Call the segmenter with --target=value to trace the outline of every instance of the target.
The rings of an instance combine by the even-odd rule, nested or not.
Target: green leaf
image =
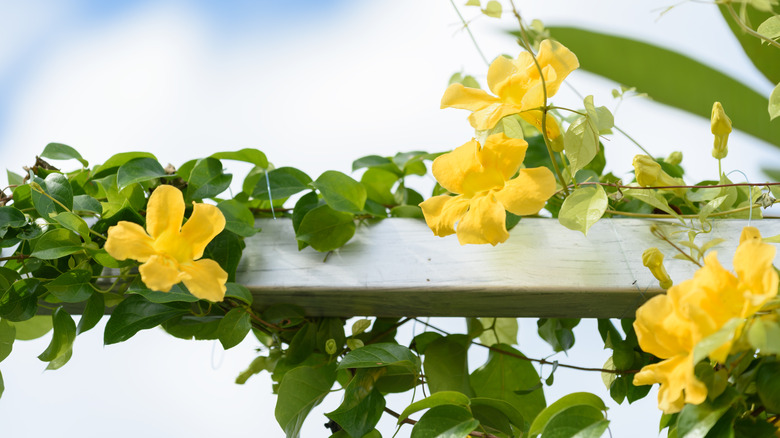
[[[48,231],[41,236],[35,244],[31,256],[46,260],[52,260],[84,250],[83,244],[76,234],[64,228],[56,228]]]
[[[83,333],[95,327],[105,313],[105,304],[103,294],[99,293],[94,293],[87,301],[87,302],[77,326],[77,334]]]
[[[662,195],[655,190],[643,189],[624,189],[623,192],[624,196],[634,198],[663,211],[681,220],[682,220],[676,212],[669,207],[668,202]]]
[[[426,347],[423,365],[427,383],[432,393],[443,391],[457,391],[473,397],[474,392],[470,385],[467,359],[469,358],[467,353],[470,341],[467,335],[458,334],[440,338],[432,342]]]
[[[481,343],[490,346],[496,344],[503,344],[512,345],[517,344],[517,337],[519,328],[517,318],[479,318],[484,330],[479,336]]]
[[[229,311],[221,320],[219,324],[218,334],[219,340],[225,350],[229,349],[239,344],[244,339],[251,329],[251,321],[249,313],[245,309],[239,308],[234,308]]]
[[[293,211],[291,220],[292,220],[293,229],[297,232],[301,222],[307,213],[319,205],[319,197],[315,191],[311,191],[300,198],[296,203]]]
[[[356,214],[362,212],[367,198],[366,190],[361,184],[345,174],[337,171],[326,171],[310,184],[319,191],[328,205],[336,211],[350,212]]]
[[[51,342],[45,351],[37,357],[42,361],[49,362],[47,368],[52,370],[57,369],[67,363],[72,354],[72,346],[76,336],[76,325],[72,318],[62,307],[58,307],[52,315],[53,334]]]
[[[235,298],[245,303],[245,304],[250,305],[253,303],[253,296],[249,289],[242,285],[236,283],[228,282],[226,285],[226,292],[225,297]]]
[[[82,217],[76,214],[69,212],[64,212],[51,215],[52,219],[65,228],[70,230],[80,235],[84,240],[87,243],[91,242],[89,227]]]
[[[257,230],[254,226],[255,219],[253,214],[245,204],[235,200],[227,200],[217,204],[217,206],[224,216],[226,221],[225,229],[243,237],[249,237],[256,234]]]
[[[10,171],[11,170],[6,170],[7,176],[7,180],[9,185],[21,185],[24,183],[24,179],[22,176]]]
[[[401,205],[393,207],[390,211],[390,215],[393,217],[406,218],[410,218],[423,219],[424,216],[420,207],[415,205]]]
[[[338,370],[352,368],[358,369],[361,368],[369,368],[382,367],[402,362],[418,363],[419,359],[409,348],[397,344],[387,343],[376,343],[367,345],[359,349],[352,351],[344,357],[338,366]]]
[[[188,178],[187,199],[197,199],[212,198],[217,196],[223,192],[229,187],[232,180],[232,174],[224,174],[222,164],[218,159],[212,158],[205,158],[197,161]]]
[[[780,16],[772,16],[767,19],[759,25],[756,31],[766,37],[775,40],[780,38]]]
[[[32,189],[31,194],[33,203],[37,211],[43,218],[48,219],[51,213],[66,211],[71,209],[73,205],[73,192],[70,184],[68,180],[64,175],[57,173],[53,173],[46,176],[45,180],[35,177],[32,181],[39,185],[42,190],[50,196],[40,193],[37,189]]]
[[[730,114],[734,127],[780,147],[780,122],[769,122],[765,112],[768,105],[768,99],[744,84],[714,69],[675,52],[631,39],[568,27],[548,27],[552,35],[577,55],[583,69],[646,93],[656,101],[696,114],[709,120],[713,101],[720,101],[725,108],[739,108]],[[775,47],[774,51],[766,52],[766,57],[772,59],[775,66],[780,65]],[[772,77],[771,82],[780,82],[780,77]],[[658,65],[663,65],[665,69],[659,70]],[[775,68],[774,73],[780,73],[780,69]]]
[[[139,276],[130,285],[126,293],[141,296],[150,302],[160,304],[176,302],[182,302],[193,303],[200,300],[190,293],[181,283],[173,285],[168,292],[152,290],[146,287]]]
[[[300,431],[304,421],[311,410],[320,403],[329,393],[336,379],[335,367],[331,365],[317,367],[301,366],[286,372],[279,385],[277,401],[275,409],[275,418],[285,433],[287,438],[296,438],[300,436]]]
[[[585,235],[591,226],[597,222],[603,215],[608,205],[608,198],[603,188],[599,185],[582,186],[574,190],[564,201],[559,214],[559,222],[563,225],[570,229],[580,231]]]
[[[552,418],[567,409],[577,406],[586,406],[599,412],[608,410],[602,399],[593,394],[585,392],[577,392],[566,395],[544,409],[539,414],[533,421],[529,430],[529,437],[532,438],[542,433]]]
[[[67,145],[56,143],[49,143],[44,149],[40,156],[46,158],[57,160],[62,160],[77,159],[85,168],[89,165],[88,161],[83,159],[81,155],[73,148]]]
[[[770,116],[770,120],[774,120],[776,117],[780,116],[780,82],[773,90],[770,95],[768,106],[768,111]]]
[[[95,213],[99,215],[102,214],[103,210],[100,202],[96,199],[88,195],[77,195],[73,197],[73,211],[80,212],[86,212]]]
[[[4,319],[0,319],[0,363],[11,353],[13,344],[16,334],[16,330],[14,324],[9,322]]]
[[[2,377],[2,373],[0,373],[0,397],[1,397],[3,393],[5,388],[4,386],[4,382]]]
[[[486,363],[481,367],[473,372],[471,376],[471,386],[475,390],[477,397],[481,397],[502,400],[507,402],[520,412],[526,422],[531,422],[546,405],[539,377],[533,365],[528,361],[499,352],[491,350]],[[507,345],[500,344],[492,347],[517,356],[524,356],[520,352]],[[515,391],[526,391],[537,386],[539,388],[524,394],[519,394]]]
[[[117,172],[117,186],[120,191],[131,184],[135,183],[142,182],[164,177],[168,175],[164,169],[156,159],[147,157],[138,157],[130,160],[120,166]]]
[[[724,20],[728,25],[734,35],[741,45],[745,53],[758,70],[771,82],[775,83],[780,82],[780,60],[777,56],[777,48],[766,44],[760,39],[745,32],[741,26],[732,18],[726,6],[721,4],[719,8]],[[752,7],[745,7],[746,20],[753,25],[756,23],[762,23],[774,15],[773,12],[754,9],[755,5]]]
[[[310,189],[309,185],[312,180],[307,174],[295,168],[289,167],[282,167],[270,171],[267,174],[268,179],[262,178],[258,181],[252,193],[253,197],[261,200],[284,199],[305,190]],[[270,184],[270,196],[268,189]]]
[[[31,318],[36,314],[38,307],[37,302],[41,287],[41,282],[33,278],[26,278],[14,282],[0,297],[0,317],[15,322],[20,321],[24,321]]]
[[[464,438],[467,436],[479,426],[479,421],[473,418],[472,414],[466,409],[462,407],[453,405],[440,405],[432,408],[424,414],[414,426],[411,433],[411,438]]]
[[[482,10],[483,14],[495,18],[500,18],[502,13],[502,4],[495,0],[490,0],[486,5],[485,9]]]
[[[677,420],[677,436],[684,438],[704,438],[717,422],[729,409],[737,397],[736,391],[732,389],[728,389],[723,394],[714,401],[705,400],[704,402],[698,405],[686,404],[680,413]]]
[[[356,228],[354,221],[354,216],[350,213],[336,211],[327,205],[322,205],[310,210],[303,218],[296,233],[297,239],[305,242],[312,246],[315,250],[322,252],[330,251],[339,248],[345,244],[351,239],[355,232]]]
[[[104,335],[104,343],[108,345],[125,341],[141,330],[152,328],[174,317],[190,313],[189,306],[176,303],[153,303],[138,295],[130,295],[123,300],[113,311],[106,325]]]
[[[24,214],[16,208],[11,206],[0,206],[0,229],[14,228],[18,228],[24,226],[27,222]]]
[[[760,351],[762,355],[780,354],[780,324],[776,321],[764,318],[757,318],[752,320],[747,334],[750,345],[755,349]],[[767,243],[767,238],[762,240]]]
[[[391,189],[399,179],[398,175],[392,172],[378,168],[370,168],[361,176],[361,183],[364,187],[368,198],[382,205],[391,205],[395,203],[395,199]]]
[[[442,405],[447,405],[470,406],[470,399],[463,393],[456,391],[441,391],[431,395],[408,406],[401,414],[398,418],[397,424],[400,424],[413,413],[426,409]]]
[[[47,284],[46,288],[53,295],[62,302],[75,303],[87,300],[93,294],[94,290],[90,284],[92,277],[92,272],[87,270],[78,269],[65,272]]]
[[[286,355],[288,364],[293,365],[299,364],[312,354],[316,347],[317,333],[317,325],[313,322],[307,322],[297,331],[291,341]]]
[[[597,155],[599,147],[598,131],[594,130],[595,125],[591,122],[589,118],[583,116],[575,120],[568,128],[564,136],[564,147],[565,153],[571,165],[571,172],[575,174],[589,164]]]
[[[772,412],[780,412],[780,362],[772,361],[774,362],[765,362],[761,364],[756,375],[756,385],[760,399],[767,411]]]
[[[16,340],[30,340],[37,339],[45,335],[53,328],[52,319],[49,315],[35,315],[29,319],[18,322],[13,322],[16,330]]]
[[[185,315],[170,319],[161,325],[165,331],[177,338],[189,340],[193,339],[200,340],[214,340],[218,339],[219,327],[222,317],[214,315],[210,316],[203,316]]]
[[[576,437],[580,438],[589,437],[599,438],[608,425],[610,423],[604,419],[604,414],[599,410],[591,406],[585,405],[577,405],[566,408],[554,415],[547,423],[542,434],[543,437],[558,437],[563,438]]]
[[[507,402],[503,400],[479,397],[470,399],[470,401],[472,408],[479,406],[484,406],[492,408],[499,411],[508,419],[510,423],[514,424],[517,428],[522,429],[525,427],[525,422],[523,416],[517,409]]]
[[[540,318],[537,322],[539,336],[544,340],[557,352],[569,350],[574,344],[575,340],[574,334],[572,329],[578,325],[581,320],[568,318],[564,319],[554,318]]]
[[[206,247],[204,253],[204,258],[209,258],[217,262],[228,275],[228,281],[234,282],[238,265],[241,259],[242,253],[246,245],[242,239],[234,233],[224,230],[214,238]]]
[[[252,148],[246,148],[232,152],[218,152],[211,155],[212,158],[219,159],[223,159],[239,161],[250,163],[256,166],[264,169],[268,168],[269,163],[265,154],[260,150]]]
[[[384,373],[386,369],[359,369],[355,374],[347,386],[342,404],[335,410],[326,414],[327,417],[334,421],[346,432],[353,437],[362,437],[373,430],[382,415],[386,403],[383,396],[374,386],[377,379]]]
[[[393,173],[398,177],[403,176],[403,172],[401,170],[393,161],[388,158],[375,155],[369,155],[353,161],[352,168],[353,172],[361,168],[375,168]]]
[[[104,177],[112,173],[116,173],[116,169],[127,162],[135,158],[145,157],[157,160],[153,154],[146,152],[125,152],[123,153],[119,153],[112,156],[101,165],[96,168],[93,173],[93,179]]]

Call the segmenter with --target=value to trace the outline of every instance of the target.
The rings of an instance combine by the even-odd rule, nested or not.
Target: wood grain
[[[641,254],[647,248],[657,246],[666,256],[666,267],[675,283],[690,278],[698,267],[689,261],[673,259],[677,251],[650,233],[652,224],[660,225],[670,233],[684,229],[671,222],[636,219],[601,219],[586,236],[563,227],[555,220],[525,218],[514,228],[508,241],[495,247],[488,245],[459,245],[455,236],[437,239],[422,221],[410,219],[389,219],[373,224],[361,224],[353,240],[327,257],[309,248],[298,251],[291,223],[286,219],[257,221],[262,232],[247,240],[236,281],[249,287],[255,297],[255,306],[261,309],[275,303],[291,303],[303,307],[310,316],[351,316],[366,315],[386,317],[415,316],[568,317],[630,318],[643,302],[662,291],[648,269],[642,265]],[[742,229],[748,222],[744,220],[714,220],[712,232],[697,237],[698,245],[718,236],[727,240],[715,247],[721,262],[728,270]],[[765,237],[780,234],[780,221],[752,221]],[[674,236],[675,240],[688,239],[684,232]]]

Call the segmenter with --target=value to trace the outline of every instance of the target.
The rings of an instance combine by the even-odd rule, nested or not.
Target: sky
[[[90,163],[98,163],[119,151],[152,151],[163,165],[246,147],[260,148],[276,166],[296,166],[315,177],[328,168],[348,172],[353,159],[370,154],[388,155],[407,150],[445,151],[461,145],[473,136],[464,111],[438,108],[450,74],[462,71],[485,83],[486,68],[448,1],[305,1],[301,2],[241,1],[128,0],[105,2],[95,0],[25,1],[0,0],[0,166],[20,173],[50,141],[75,146]],[[267,374],[255,377],[242,387],[232,381],[252,359],[257,345],[251,337],[225,353],[217,343],[176,340],[157,329],[142,332],[126,343],[102,347],[102,325],[77,338],[73,360],[60,370],[43,372],[46,365],[36,359],[49,339],[15,343],[13,354],[0,365],[7,388],[0,402],[0,423],[8,436],[27,437],[56,433],[62,436],[233,436],[242,433],[271,437],[284,436],[273,418],[273,399]],[[638,38],[680,51],[736,77],[767,96],[772,87],[751,65],[711,4],[683,3],[661,17],[666,2],[572,1],[516,2],[526,19],[539,18],[549,24],[574,24]],[[713,144],[708,121],[637,97],[622,102],[616,112],[616,123],[658,156],[682,149],[691,181],[714,177],[718,163],[709,156]],[[487,58],[520,52],[505,30],[514,28],[513,18],[491,19],[463,6],[458,2]],[[761,164],[777,163],[777,149],[735,130],[729,142],[732,153],[724,162],[724,170],[739,169],[759,181]],[[639,429],[654,437],[659,416],[654,393],[632,407],[609,405],[613,436],[634,436]],[[593,322],[584,322],[574,350],[559,360],[598,368],[607,359]],[[591,391],[610,401],[599,376],[558,370],[556,385],[547,392],[548,402],[574,390]],[[577,70],[566,81],[583,94],[594,94],[597,105],[617,106],[609,91],[617,85]],[[627,175],[636,147],[617,135],[607,142],[609,165],[616,174]],[[540,358],[553,352],[536,336],[534,320],[521,320],[521,351]],[[308,421],[303,437],[326,436],[321,415]],[[576,95],[565,87],[552,101],[563,106],[579,106]],[[434,321],[454,331],[463,330],[462,319]],[[334,409],[341,400],[332,397],[311,416]],[[231,164],[239,179],[248,168]],[[486,357],[476,354],[472,370]],[[407,337],[422,327],[405,328]],[[389,431],[391,420],[379,427]]]

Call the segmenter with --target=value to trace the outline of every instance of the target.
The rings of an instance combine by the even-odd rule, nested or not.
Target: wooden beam
[[[360,224],[353,240],[327,257],[309,248],[298,251],[290,219],[259,219],[257,224],[263,231],[247,240],[236,281],[247,286],[254,294],[256,307],[263,308],[276,303],[295,303],[312,316],[351,316],[368,315],[385,317],[418,316],[561,317],[632,318],[637,307],[649,298],[663,292],[641,260],[642,251],[657,246],[666,256],[666,267],[675,284],[690,278],[698,267],[691,262],[672,258],[679,252],[650,233],[652,224],[660,224],[670,230],[685,230],[674,226],[675,222],[632,219],[601,219],[586,236],[563,227],[556,220],[525,218],[514,228],[508,241],[495,247],[488,245],[459,245],[455,236],[436,238],[423,221],[410,219],[387,219],[374,224]],[[713,232],[697,237],[698,245],[718,236],[727,240],[716,247],[721,262],[728,270],[742,229],[748,220],[720,220],[712,222]],[[765,237],[780,234],[780,221],[752,221]],[[674,236],[675,241],[687,239],[687,232]]]

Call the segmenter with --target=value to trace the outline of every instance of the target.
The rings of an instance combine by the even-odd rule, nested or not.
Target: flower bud
[[[762,241],[762,238],[760,232],[757,228],[751,226],[747,226],[742,229],[739,241],[740,244],[748,240],[755,240]]]
[[[657,248],[653,247],[644,251],[642,256],[643,264],[645,267],[649,268],[654,277],[659,281],[661,288],[666,289],[670,288],[673,284],[671,279],[665,269],[663,263],[664,255]]]
[[[667,174],[653,158],[647,155],[636,155],[633,160],[633,164],[636,179],[640,186],[647,187],[684,185],[684,182],[679,178],[675,178]],[[680,196],[684,196],[684,189],[674,189],[672,190]]]
[[[682,162],[683,156],[682,152],[678,151],[675,151],[670,154],[664,159],[664,162],[673,165],[678,165]]]
[[[728,149],[727,144],[729,135],[732,131],[732,123],[730,119],[726,114],[720,102],[715,102],[713,105],[711,117],[711,132],[715,135],[714,146],[712,152],[712,156],[717,159],[721,159],[726,157],[728,153]]]

